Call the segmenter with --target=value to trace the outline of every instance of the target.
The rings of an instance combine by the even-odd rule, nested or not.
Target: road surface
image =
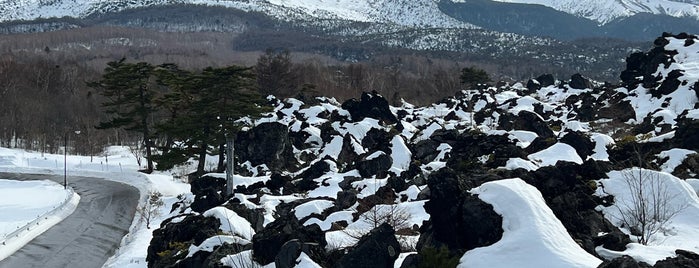
[[[0,268],[37,267],[68,267],[84,268],[101,267],[109,257],[113,255],[122,238],[128,231],[133,219],[139,196],[138,190],[132,186],[107,180],[81,177],[68,177],[68,186],[73,188],[81,197],[80,201],[74,213],[36,238],[12,255],[0,262]],[[32,175],[0,173],[0,179],[25,180],[38,180],[49,179],[63,184],[63,176],[43,175]]]

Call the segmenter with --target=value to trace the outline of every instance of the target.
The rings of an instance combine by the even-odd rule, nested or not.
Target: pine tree
[[[153,145],[150,118],[155,112],[152,102],[155,94],[151,88],[150,78],[153,70],[153,66],[145,62],[133,63],[127,63],[123,60],[117,61],[109,62],[102,79],[98,81],[88,83],[89,86],[98,90],[108,100],[101,104],[106,109],[105,112],[113,117],[109,120],[101,122],[96,128],[100,129],[121,128],[127,131],[136,132],[142,135],[142,142],[146,151],[147,168],[145,172],[149,173],[153,171],[152,150]]]

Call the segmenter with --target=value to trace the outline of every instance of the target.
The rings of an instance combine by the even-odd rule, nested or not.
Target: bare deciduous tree
[[[645,245],[652,241],[653,237],[659,232],[666,230],[667,223],[687,206],[686,204],[678,204],[678,202],[673,202],[675,198],[669,190],[667,185],[658,172],[640,168],[632,168],[622,172],[625,185],[628,189],[630,194],[628,200],[619,200],[615,205],[619,212],[619,220],[625,228],[629,228],[631,234],[637,236],[638,243]]]
[[[141,218],[146,221],[146,227],[150,230],[150,224],[152,220],[160,214],[160,208],[165,204],[162,200],[162,193],[155,191],[149,192],[148,196],[145,202],[136,209],[136,212]]]

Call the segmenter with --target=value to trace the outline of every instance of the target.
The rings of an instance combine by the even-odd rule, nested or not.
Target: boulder
[[[677,121],[677,127],[674,138],[672,140],[676,147],[693,150],[699,150],[699,139],[696,137],[699,137],[699,120],[690,118],[683,117]]]
[[[572,74],[569,84],[570,87],[574,89],[592,89],[593,87],[592,83],[589,80],[578,73],[577,73],[573,75]]]
[[[225,187],[226,181],[222,178],[207,176],[197,178],[193,179],[190,183],[192,193],[195,195],[192,203],[190,206],[193,211],[201,213],[209,209],[217,206],[221,204],[226,200],[222,193],[225,194]]]
[[[547,123],[537,114],[526,110],[522,110],[516,115],[508,114],[504,114],[500,116],[499,124],[502,129],[509,130],[521,130],[530,131],[535,133],[541,138],[545,139],[554,137],[554,133],[549,127]]]
[[[294,169],[296,162],[292,150],[292,142],[289,137],[289,131],[287,126],[280,123],[272,122],[260,124],[247,131],[242,131],[238,133],[235,141],[235,155],[241,163],[248,161],[254,166],[265,164],[270,170],[279,172]]]
[[[625,255],[624,256],[618,257],[610,261],[611,260],[605,260],[603,263],[598,266],[598,268],[649,268],[653,266],[643,262],[638,262],[629,256]]]
[[[356,167],[362,177],[366,178],[371,177],[389,169],[390,169],[393,163],[393,160],[389,154],[383,153],[376,157],[371,159],[365,159],[361,161],[357,162]]]
[[[309,191],[315,189],[319,187],[318,183],[315,180],[330,171],[331,167],[329,163],[325,160],[321,160],[313,164],[307,169],[301,173],[295,178],[300,180],[294,183],[298,191],[302,192]]]
[[[361,144],[365,149],[367,151],[376,151],[378,150],[383,151],[390,152],[389,146],[391,143],[392,135],[385,131],[380,129],[372,128],[367,133],[363,139],[362,138]]]
[[[678,255],[676,257],[668,258],[659,261],[652,267],[663,268],[692,268],[699,267],[699,254],[692,252],[684,250],[679,249],[674,252]]]
[[[294,239],[304,243],[316,243],[323,249],[327,244],[325,239],[325,235],[318,225],[314,224],[307,226],[301,224],[293,213],[284,213],[281,217],[269,224],[261,231],[257,233],[253,236],[253,258],[259,263],[263,265],[269,264],[275,261],[283,245],[289,241]]]
[[[276,268],[291,268],[296,267],[296,261],[302,252],[308,256],[315,260],[319,258],[324,258],[324,254],[325,250],[316,243],[304,243],[297,239],[292,239],[284,244],[281,248],[275,259],[274,263]]]
[[[538,81],[541,87],[545,87],[553,85],[555,85],[555,79],[553,75],[551,74],[543,74],[536,78],[536,81]]]
[[[351,99],[344,102],[341,107],[349,112],[354,122],[362,121],[366,117],[377,119],[385,124],[393,124],[398,122],[397,118],[390,110],[388,101],[375,91],[370,93],[366,92],[362,93],[360,100]]]
[[[353,189],[351,190],[344,190],[337,193],[337,197],[335,202],[335,206],[339,209],[337,210],[342,210],[347,209],[354,205],[357,201],[357,191]]]
[[[172,222],[169,220],[164,221],[159,229],[154,230],[152,239],[148,248],[146,260],[148,263],[148,267],[168,267],[172,265],[185,257],[185,256],[178,254],[179,251],[187,249],[192,244],[198,245],[206,239],[219,233],[220,220],[212,217],[204,217],[200,215],[190,215],[185,217],[179,222]]]
[[[502,238],[502,217],[494,211],[492,206],[484,202],[477,197],[466,192],[470,189],[483,183],[481,182],[468,182],[465,178],[460,176],[449,168],[445,168],[432,174],[428,180],[428,187],[430,191],[430,199],[425,205],[425,211],[431,215],[430,220],[421,229],[421,236],[417,246],[419,251],[423,247],[436,248],[447,247],[450,251],[463,253],[468,250],[478,247],[489,246]]]
[[[395,232],[389,224],[385,223],[372,230],[358,241],[356,246],[352,249],[338,261],[335,267],[340,268],[348,268],[352,267],[361,268],[378,268],[383,267],[388,268],[392,268],[401,251],[400,245],[395,237]]]
[[[582,159],[586,159],[593,154],[595,147],[595,143],[587,136],[583,133],[576,131],[570,131],[563,136],[560,141],[569,145],[573,147],[581,158]]]

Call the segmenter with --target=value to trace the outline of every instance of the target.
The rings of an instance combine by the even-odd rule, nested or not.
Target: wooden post
[[[227,136],[226,149],[226,192],[227,196],[232,196],[234,193],[233,169],[234,147],[234,142],[233,138],[229,136],[228,138]]]

